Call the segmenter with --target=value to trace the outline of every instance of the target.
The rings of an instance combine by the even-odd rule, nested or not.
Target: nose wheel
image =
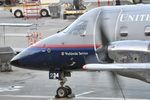
[[[68,86],[66,84],[65,88],[67,89],[67,93],[68,95],[72,94],[72,89]]]
[[[75,97],[72,95],[72,91],[70,87],[68,86],[64,86],[66,87],[59,87],[56,92],[56,98],[63,98],[67,97],[71,98],[72,96]]]
[[[56,92],[56,98],[62,98],[67,97],[67,89],[64,87],[59,87]]]
[[[61,78],[63,79],[59,79],[60,83],[60,87],[58,88],[56,92],[56,96],[54,97],[59,98],[72,98],[76,96],[72,93],[72,89],[67,85],[64,86],[64,85],[67,80],[67,78],[63,77]],[[63,73],[62,75],[64,75]]]

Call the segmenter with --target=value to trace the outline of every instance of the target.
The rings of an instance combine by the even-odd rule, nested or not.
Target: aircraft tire
[[[72,93],[72,89],[68,86],[66,84],[65,88],[67,89],[67,95],[73,94]]]
[[[62,98],[67,97],[67,88],[63,87],[59,87],[56,92],[56,97],[58,98]]]

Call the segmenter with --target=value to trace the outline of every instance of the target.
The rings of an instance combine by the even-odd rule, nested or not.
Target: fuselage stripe
[[[85,45],[73,45],[75,44],[71,45],[72,44],[66,45],[61,44],[63,45],[55,45],[51,44],[53,45],[34,45],[31,47],[38,48],[94,48],[94,45],[93,44]],[[101,47],[103,45],[97,44],[96,47],[97,48]]]

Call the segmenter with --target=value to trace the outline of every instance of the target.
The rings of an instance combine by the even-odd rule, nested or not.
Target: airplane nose
[[[51,60],[49,57],[49,53],[46,52],[47,49],[43,48],[35,47],[30,47],[26,49],[21,52],[13,58],[10,62],[11,65],[22,68],[29,69],[45,70],[45,69],[47,70],[49,66],[47,66],[49,62],[47,61]]]
[[[14,66],[20,66],[19,60],[11,60],[10,64]]]

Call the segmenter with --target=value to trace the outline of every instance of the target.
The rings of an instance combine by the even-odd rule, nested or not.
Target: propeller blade
[[[104,46],[108,45],[110,41],[109,40],[107,35],[104,33],[107,33],[102,30],[104,29],[101,29],[101,35],[102,45]]]
[[[115,72],[108,72],[110,79],[111,83],[115,90],[117,90],[119,89],[117,83],[118,78]],[[119,91],[117,91],[117,92],[118,92]]]
[[[97,52],[98,58],[100,60],[97,60],[101,63],[105,63],[109,62],[108,55],[108,48],[109,40],[106,34],[104,33],[107,33],[102,30],[104,29],[101,29],[101,42],[103,46],[104,47],[100,47],[96,49],[96,54]]]
[[[115,72],[111,72],[113,71],[109,72],[111,82],[114,88],[115,93],[116,95],[120,93],[121,91],[122,96],[124,99],[125,100],[125,97],[122,87],[123,86],[122,83],[117,75],[117,73]]]

